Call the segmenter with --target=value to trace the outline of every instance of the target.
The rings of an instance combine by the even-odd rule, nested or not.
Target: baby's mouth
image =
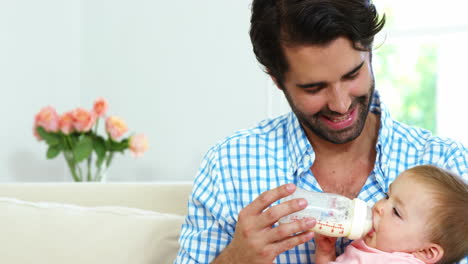
[[[370,236],[372,236],[376,231],[376,227],[378,223],[378,221],[377,217],[375,213],[373,213],[372,222],[372,227],[370,231],[369,231],[367,235]]]

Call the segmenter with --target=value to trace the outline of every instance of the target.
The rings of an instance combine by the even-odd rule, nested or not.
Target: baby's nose
[[[384,212],[383,207],[381,203],[377,203],[377,205],[376,203],[373,209],[374,213],[377,213],[379,215],[383,215]]]

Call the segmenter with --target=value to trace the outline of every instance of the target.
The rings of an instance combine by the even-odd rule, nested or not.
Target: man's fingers
[[[296,188],[294,184],[286,184],[263,193],[239,212],[235,233],[230,245],[225,249],[240,253],[240,255],[234,254],[238,257],[242,256],[245,259],[259,259],[266,260],[261,263],[271,263],[275,256],[312,238],[313,234],[302,231],[312,229],[313,223],[308,223],[304,220],[287,224],[283,227],[272,227],[281,217],[302,209],[307,206],[307,202],[303,199],[297,199],[291,200],[272,206],[271,205],[277,201],[293,193]],[[235,263],[253,263],[251,262],[239,261]],[[304,232],[297,235],[293,235],[300,232]]]
[[[271,250],[276,254],[274,255],[278,255],[297,246],[306,242],[310,240],[314,237],[314,232],[310,231],[307,231],[288,238],[278,242],[270,245],[270,250]]]
[[[259,222],[268,225],[272,225],[280,220],[280,218],[301,210],[307,206],[307,201],[301,198],[290,200],[271,207],[264,211],[260,218],[259,217]]]
[[[293,193],[296,188],[294,184],[285,184],[271,190],[264,192],[259,196],[251,203],[243,209],[244,214],[253,215],[258,215],[260,214],[273,203]]]
[[[281,224],[278,226],[272,229],[268,232],[268,236],[264,238],[267,239],[266,243],[271,243],[285,240],[291,238],[295,234],[303,232],[307,232],[311,230],[316,224],[316,220],[312,218],[305,218],[300,220],[285,224]]]

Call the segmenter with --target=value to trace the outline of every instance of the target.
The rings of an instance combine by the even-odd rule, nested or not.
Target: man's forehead
[[[291,78],[298,79],[302,79],[299,81],[330,81],[338,79],[352,71],[362,63],[368,61],[369,56],[369,52],[356,50],[351,45],[346,39],[338,41],[332,45],[327,46],[305,45],[288,47],[284,47],[285,56],[288,66],[288,73],[292,74]]]

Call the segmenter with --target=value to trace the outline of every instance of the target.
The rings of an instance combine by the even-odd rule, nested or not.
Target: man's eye
[[[326,85],[319,85],[314,87],[308,88],[305,90],[306,92],[311,94],[315,94],[319,92],[326,87],[324,86]]]
[[[358,72],[356,73],[355,73],[351,75],[346,76],[346,78],[344,79],[349,80],[353,80],[357,78],[359,74],[359,72]]]
[[[401,218],[401,216],[395,207],[394,209],[393,207],[393,211],[396,216],[400,218]]]
[[[316,88],[314,89],[307,89],[306,92],[310,94],[315,94],[319,92],[321,90]]]

